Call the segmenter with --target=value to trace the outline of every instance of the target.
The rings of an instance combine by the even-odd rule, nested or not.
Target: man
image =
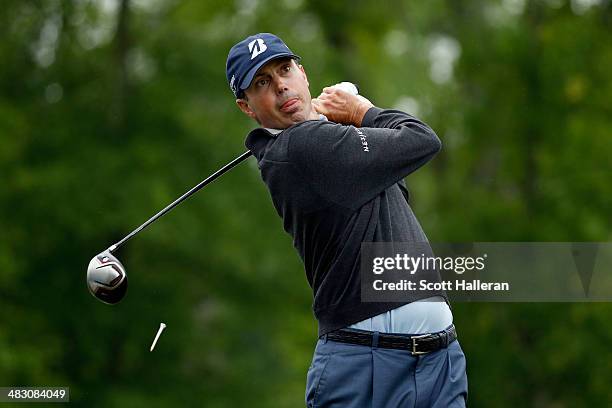
[[[427,239],[408,203],[408,193],[403,178],[429,161],[440,148],[440,141],[430,127],[404,112],[378,109],[368,100],[333,87],[325,88],[319,98],[311,99],[307,75],[297,56],[277,36],[262,32],[238,42],[229,52],[226,68],[227,78],[239,108],[261,126],[247,135],[246,145],[253,152],[274,204],[304,263],[306,275],[314,296],[313,309],[319,325],[319,338],[307,377],[306,402],[307,407],[464,407],[467,397],[467,383],[465,357],[457,340],[446,292],[416,293],[406,302],[361,302],[360,252],[361,242],[400,242],[427,243]]]

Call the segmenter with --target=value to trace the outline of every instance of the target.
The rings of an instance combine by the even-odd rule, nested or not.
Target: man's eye
[[[285,65],[283,68],[283,69],[285,72],[289,72],[291,70],[291,66],[289,65]]]
[[[265,79],[261,79],[257,81],[257,86],[265,86],[267,84],[267,80]]]

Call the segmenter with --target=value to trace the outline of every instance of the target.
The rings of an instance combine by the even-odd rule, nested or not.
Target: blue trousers
[[[325,336],[318,340],[311,365],[307,373],[306,406],[310,408],[433,408],[466,407],[468,389],[465,356],[457,339],[445,348],[427,354],[414,356],[407,350],[384,349],[367,346],[349,344],[326,340]]]

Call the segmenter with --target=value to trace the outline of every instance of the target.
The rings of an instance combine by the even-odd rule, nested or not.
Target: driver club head
[[[122,300],[126,293],[128,281],[126,272],[124,267],[121,263],[110,251],[106,250],[92,258],[87,269],[87,282],[88,288],[91,294],[101,301],[108,304],[115,304]]]

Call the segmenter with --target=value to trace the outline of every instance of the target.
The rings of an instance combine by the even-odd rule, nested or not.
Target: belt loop
[[[373,334],[372,341],[372,348],[377,348],[378,346],[379,338],[379,334],[381,334],[377,331],[376,330]]]
[[[326,333],[323,337],[323,341],[325,345],[326,344],[328,340],[328,336]]]

